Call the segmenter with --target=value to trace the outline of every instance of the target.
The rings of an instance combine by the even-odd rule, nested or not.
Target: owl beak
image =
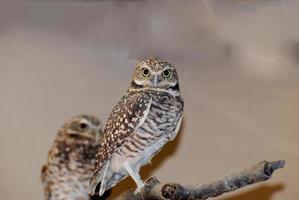
[[[157,87],[158,83],[158,74],[155,74],[154,77],[153,81],[154,85],[154,87]]]

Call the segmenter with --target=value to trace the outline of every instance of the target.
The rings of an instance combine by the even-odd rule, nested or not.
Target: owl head
[[[90,140],[99,141],[103,136],[102,129],[102,125],[100,121],[95,117],[87,115],[80,115],[70,119],[69,121],[65,123],[62,129],[59,133],[58,137],[66,137],[69,139],[78,140],[82,140],[86,139]]]
[[[158,59],[149,59],[139,63],[134,71],[131,83],[129,89],[152,88],[157,88],[171,90],[179,91],[178,75],[177,74],[175,67],[171,64],[165,61]]]

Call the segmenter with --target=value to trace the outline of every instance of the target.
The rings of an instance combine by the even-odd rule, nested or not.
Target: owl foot
[[[137,185],[137,189],[134,191],[134,195],[138,195],[141,191],[141,190],[144,186],[144,183],[140,183]]]

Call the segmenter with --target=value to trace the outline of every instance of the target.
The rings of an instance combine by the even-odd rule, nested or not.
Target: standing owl
[[[80,115],[66,122],[58,133],[56,137],[53,145],[49,152],[47,162],[42,168],[41,175],[41,179],[43,184],[46,200],[89,200],[89,184],[95,168],[96,160],[96,154],[100,146],[100,144],[103,138],[103,134],[100,121],[95,117],[84,115]]]
[[[167,142],[173,140],[177,134],[181,123],[184,103],[179,88],[178,76],[174,66],[165,61],[157,59],[149,59],[138,64],[133,76],[127,92],[113,109],[108,119],[104,132],[104,140],[103,144],[100,148],[97,157],[97,167],[90,184],[90,193],[93,194],[99,193],[100,197],[107,190],[111,188],[129,175],[130,175],[138,186],[135,192],[139,192],[144,185],[139,174],[140,167],[150,162],[151,158],[158,153]]]

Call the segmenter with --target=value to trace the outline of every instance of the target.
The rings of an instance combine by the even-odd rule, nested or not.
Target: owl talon
[[[138,185],[136,190],[134,191],[134,195],[136,195],[140,194],[141,191],[144,186],[143,182],[142,184]]]

